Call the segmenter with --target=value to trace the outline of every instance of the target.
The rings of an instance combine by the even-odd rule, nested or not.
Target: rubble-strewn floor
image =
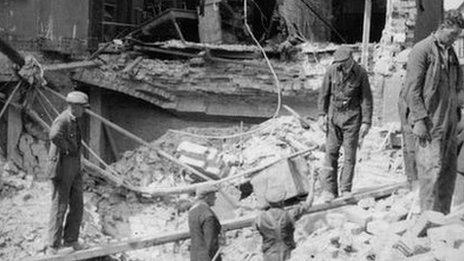
[[[187,228],[186,216],[193,199],[192,195],[181,195],[154,199],[148,199],[122,189],[113,187],[100,180],[88,178],[86,183],[85,204],[85,213],[81,238],[89,244],[99,244],[131,237],[153,235],[163,232],[174,231]],[[4,190],[10,192],[2,195],[0,205],[0,260],[19,260],[25,256],[40,255],[45,243],[50,195],[50,185],[45,182],[32,182],[24,172],[7,169],[3,174]],[[334,217],[332,221],[326,220],[326,212],[305,217],[298,222],[296,236],[299,245],[295,251],[294,260],[305,260],[311,248],[316,248],[313,255],[319,257],[328,255],[343,261],[350,257],[353,261],[365,254],[358,245],[373,238],[369,231],[357,234],[355,238],[345,234],[349,231],[359,231],[359,225],[343,221],[347,217]],[[384,143],[387,132],[383,129],[373,129],[365,141],[359,156],[355,188],[378,186],[403,181],[401,152],[398,148],[386,150],[392,142]],[[169,163],[157,164],[160,160],[157,155],[145,149],[141,148],[134,151],[125,153],[124,158],[112,166],[131,180],[134,185],[148,185],[171,186],[183,184],[190,182],[183,172]],[[261,260],[260,250],[261,240],[258,234],[250,228],[228,232],[226,245],[223,249],[225,260]],[[122,260],[187,260],[189,240],[117,255]],[[263,130],[260,136],[241,142],[245,151],[259,143],[264,144],[278,136],[291,134],[305,144],[321,142],[321,138],[305,140],[298,135],[303,133],[292,119],[279,119],[286,128]],[[380,216],[391,209],[393,204],[402,198],[401,195],[375,203],[364,211]],[[171,132],[154,143],[160,144],[163,149],[173,154],[179,142]],[[238,130],[197,130],[189,129],[190,132],[213,135],[234,133]],[[320,165],[323,151],[315,151],[313,164]],[[323,242],[332,244],[333,235],[339,240],[338,247],[334,251],[333,246],[320,246]],[[257,163],[249,159],[236,159],[249,167]],[[358,253],[342,250],[348,245],[357,249]],[[243,210],[238,210],[232,213],[236,216],[243,214]],[[406,209],[410,201],[402,201]],[[223,146],[231,151],[235,146]],[[218,146],[213,141],[207,145]],[[271,158],[277,155],[266,155]]]

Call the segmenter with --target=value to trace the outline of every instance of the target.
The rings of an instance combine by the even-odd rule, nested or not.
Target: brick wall
[[[397,97],[396,93],[398,93],[402,83],[401,77],[396,77],[400,74],[404,74],[403,66],[405,61],[404,56],[399,62],[399,54],[405,50],[411,48],[414,42],[414,33],[417,15],[416,0],[389,0],[387,6],[386,23],[383,31],[381,40],[374,52],[374,58],[375,64],[373,68],[374,75],[372,76],[371,83],[374,99],[374,124],[378,124],[385,123],[385,120],[392,121],[398,117],[390,114],[397,114],[395,110],[389,110],[397,107]]]

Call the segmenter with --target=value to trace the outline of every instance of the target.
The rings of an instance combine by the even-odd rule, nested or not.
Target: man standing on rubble
[[[408,121],[416,138],[416,160],[419,183],[419,190],[421,211],[428,210],[440,211],[445,214],[449,213],[456,176],[457,138],[456,128],[459,120],[459,108],[462,104],[462,100],[457,96],[463,94],[462,75],[458,59],[453,49],[452,45],[460,34],[464,25],[464,19],[458,11],[453,10],[446,13],[444,21],[434,33],[414,46],[408,58],[407,73],[403,92],[406,101]]]
[[[78,242],[79,231],[82,219],[83,211],[83,184],[80,159],[81,155],[81,131],[79,123],[86,107],[88,107],[88,95],[78,91],[73,91],[68,94],[66,98],[68,105],[67,109],[60,114],[54,121],[50,129],[49,136],[51,143],[49,153],[49,174],[52,181],[52,201],[49,225],[49,237],[48,254],[55,254],[59,248],[66,247],[71,247],[75,250],[80,250],[85,247]],[[65,213],[69,210],[67,214],[65,220]]]
[[[196,198],[197,202],[190,208],[188,215],[188,222],[191,240],[190,253],[190,261],[206,261],[213,260],[220,261],[221,259],[219,251],[219,236],[221,232],[221,226],[216,215],[211,208],[215,203],[216,199],[216,193],[218,190],[215,186],[203,185],[196,190]]]
[[[341,196],[351,192],[352,183],[356,158],[356,153],[359,139],[363,139],[370,129],[372,114],[372,95],[367,73],[352,57],[352,52],[350,48],[345,46],[341,46],[335,51],[333,59],[333,64],[327,69],[319,95],[318,106],[320,112],[319,123],[322,129],[326,131],[326,155],[322,173],[321,174],[321,183],[323,190],[323,197],[324,201],[330,201],[339,195],[338,190],[340,190]],[[338,179],[337,172],[340,147],[343,145],[344,151],[344,161],[343,168],[340,179],[340,186],[338,186]]]

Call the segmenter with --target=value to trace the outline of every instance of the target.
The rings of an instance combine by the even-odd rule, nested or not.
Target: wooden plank
[[[55,64],[43,65],[43,69],[46,71],[69,70],[81,68],[88,68],[95,67],[99,65],[99,63],[95,61],[77,61],[79,62],[75,62],[65,63]]]
[[[142,30],[143,31],[147,33],[153,31],[157,26],[161,24],[169,21],[173,18],[182,19],[197,20],[197,15],[195,11],[184,10],[180,9],[168,9],[150,22],[146,24],[141,28]]]
[[[90,117],[89,122],[89,133],[90,131],[89,140],[89,145],[92,150],[98,155],[103,158],[105,153],[104,149],[105,147],[103,136],[103,131],[102,122],[94,117]],[[93,111],[94,110],[99,114],[103,114],[103,104],[101,92],[101,88],[90,88],[90,105]],[[95,157],[91,155],[90,160],[95,164],[100,164],[99,160]]]
[[[363,27],[362,46],[362,51],[361,64],[367,69],[368,64],[369,52],[369,44],[371,20],[372,6],[372,0],[365,0],[364,19]]]
[[[19,66],[20,67],[22,67],[25,63],[24,57],[20,54],[14,49],[6,42],[2,39],[0,37],[0,52],[1,52],[6,56],[13,62]]]
[[[25,260],[32,261],[68,261],[81,260],[98,257],[110,255],[118,253],[150,247],[181,240],[185,240],[189,238],[189,231],[185,230],[177,232],[131,239],[124,241],[112,243],[80,251],[65,255],[59,255],[44,257],[31,258]],[[308,210],[305,214],[309,214],[337,208],[350,204],[354,204],[361,199],[368,197],[372,197],[376,198],[383,197],[390,195],[396,190],[407,186],[407,182],[404,182],[382,187],[374,188],[355,194],[348,198],[342,198],[336,199],[332,202],[314,206]],[[255,216],[248,216],[235,219],[222,222],[223,231],[229,231],[249,227],[254,223]]]

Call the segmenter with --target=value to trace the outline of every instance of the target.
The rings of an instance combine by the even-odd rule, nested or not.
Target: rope
[[[205,139],[229,139],[236,138],[252,134],[265,129],[265,128],[269,127],[270,120],[264,121],[266,122],[261,123],[259,127],[249,131],[235,134],[218,136],[208,135],[204,135],[198,134],[182,131],[170,129],[168,131],[173,133],[190,136],[193,137]]]
[[[262,55],[263,55],[270,70],[273,76],[276,85],[277,93],[277,105],[276,110],[273,116],[273,118],[277,117],[279,112],[281,108],[281,94],[282,96],[281,90],[281,86],[280,82],[268,57],[264,49],[254,35],[251,30],[250,26],[248,25],[247,18],[247,0],[244,0],[244,23],[247,30],[250,35],[255,43],[261,51]]]
[[[0,113],[0,118],[2,117],[6,110],[8,106],[11,102],[16,92],[22,84],[21,80],[16,86],[5,103]]]
[[[271,119],[276,118],[281,110],[282,102],[282,91],[281,84],[275,71],[264,49],[251,31],[250,27],[247,22],[247,0],[244,0],[244,23],[247,30],[253,40],[260,50],[273,76],[275,82],[277,94],[277,106],[275,111]],[[169,131],[177,134],[186,135],[198,138],[207,139],[230,139],[252,134],[257,132],[267,127],[268,127],[269,119],[261,124],[261,126],[255,129],[245,132],[236,134],[219,136],[206,135],[202,135],[181,131],[171,129],[167,131]]]

